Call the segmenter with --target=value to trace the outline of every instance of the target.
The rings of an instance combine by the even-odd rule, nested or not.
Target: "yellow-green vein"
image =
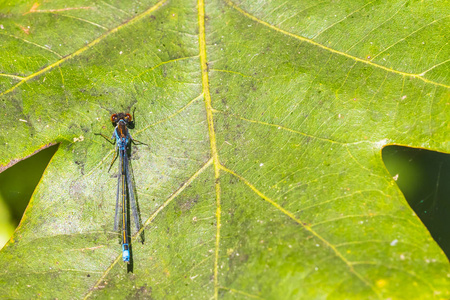
[[[5,77],[14,78],[12,79],[21,80],[25,77],[9,74],[0,74],[0,76]]]
[[[213,118],[213,111],[211,103],[211,98],[209,88],[208,68],[207,63],[206,43],[205,22],[205,5],[204,0],[198,0],[197,4],[198,10],[199,41],[200,65],[201,65],[203,93],[205,101],[206,116],[207,118],[211,151],[214,167],[215,181],[216,203],[217,208],[216,211],[216,242],[215,249],[214,272],[214,296],[216,300],[218,297],[218,291],[219,287],[218,282],[218,265],[219,253],[220,235],[221,219],[220,184],[219,180],[220,172],[220,163],[218,155]]]
[[[43,46],[25,39],[14,35],[8,34],[1,34],[18,40],[19,40],[37,47],[45,50],[59,57],[60,58],[64,57],[63,56],[47,47]]]
[[[190,57],[184,57],[173,59],[167,61],[161,62],[158,64],[149,69],[147,69],[144,71],[140,73],[132,78],[131,82],[134,82],[135,79],[138,78],[144,74],[150,72],[159,67],[168,63],[176,62],[184,60],[194,58],[199,56],[192,56]]]
[[[196,172],[187,180],[168,198],[165,201],[146,221],[140,230],[133,235],[132,240],[133,242],[140,236],[142,232],[164,208],[184,190],[209,167],[212,163],[214,159],[211,158]],[[83,299],[88,299],[92,295],[93,291],[97,289],[102,281],[103,281],[115,265],[120,261],[122,256],[118,255],[111,265],[108,267],[99,279],[86,295]]]
[[[248,181],[248,180],[222,165],[219,167],[224,171],[236,177],[246,185],[254,192],[260,197],[272,205],[277,209],[300,225],[306,230],[321,241],[328,247],[332,250],[339,259],[343,261],[350,271],[352,273],[360,280],[366,285],[371,288],[374,293],[380,298],[380,294],[378,290],[359,273],[354,269],[352,263],[344,257],[342,253],[333,245],[308,225],[299,219],[291,212],[287,210],[273,200],[266,196]]]
[[[221,289],[227,290],[231,293],[233,293],[245,296],[249,298],[260,299],[264,299],[259,296],[250,294],[242,291],[231,288],[226,287],[222,286],[218,287]]]
[[[117,32],[121,29],[130,24],[132,24],[142,19],[150,14],[162,6],[162,5],[169,0],[161,0],[152,7],[137,16],[122,24],[114,28],[97,38],[92,41],[83,47],[69,55],[66,56],[59,60],[36,72],[24,78],[14,86],[5,91],[0,94],[2,96],[11,92],[24,83],[60,65],[64,62],[83,53],[87,50],[91,49],[92,47],[100,42],[112,34]]]
[[[252,15],[241,8],[234,3],[230,0],[224,0],[226,3],[246,17],[256,22],[266,26],[276,31],[299,40],[303,41],[335,54],[340,55],[359,62],[378,68],[382,69],[388,72],[418,79],[430,84],[447,88],[450,88],[450,86],[445,84],[432,81],[422,77],[422,73],[420,74],[414,74],[400,71],[377,64],[369,60],[363,59],[346,53],[338,50],[333,49],[316,42],[312,40],[292,33],[284,30],[262,20]]]
[[[168,116],[160,120],[146,126],[144,128],[137,131],[136,130],[136,134],[140,133],[151,127],[164,122],[174,117],[179,114],[184,110],[187,108],[196,101],[200,99],[203,95],[204,94],[200,94],[200,95],[193,99],[184,106],[175,112]]]

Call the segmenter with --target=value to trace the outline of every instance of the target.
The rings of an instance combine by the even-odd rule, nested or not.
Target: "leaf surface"
[[[398,1],[383,2],[367,1],[187,1],[99,1],[5,2],[1,4],[0,39],[4,54],[0,60],[0,105],[2,112],[0,132],[1,164],[7,165],[50,143],[61,143],[36,190],[18,230],[0,254],[0,293],[8,298],[182,298],[409,299],[447,299],[450,295],[449,261],[409,206],[383,164],[380,150],[387,144],[399,144],[449,152],[449,59],[447,1],[436,2]],[[110,114],[131,111],[137,109],[133,137],[150,145],[133,146],[132,165],[145,241],[140,243],[141,234],[133,233],[131,273],[122,262],[118,235],[113,229],[116,186],[115,168],[107,172],[114,149],[93,133],[111,134]]]

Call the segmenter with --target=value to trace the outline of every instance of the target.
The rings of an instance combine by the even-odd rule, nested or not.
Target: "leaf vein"
[[[24,78],[18,83],[0,94],[2,96],[11,92],[24,83],[60,65],[66,61],[81,54],[90,49],[95,45],[104,40],[104,39],[112,34],[117,32],[126,26],[134,23],[140,20],[153,12],[165,4],[169,0],[161,0],[150,8],[137,16],[114,28],[110,30],[81,48],[71,54],[66,56],[42,69]]]
[[[242,291],[231,288],[230,288],[223,286],[219,286],[220,289],[222,289],[230,291],[232,293],[234,293],[249,297],[250,298],[260,299],[264,299],[257,295],[253,295]]]
[[[342,220],[346,219],[357,218],[365,218],[384,217],[406,221],[412,225],[416,227],[420,227],[420,225],[414,223],[410,220],[406,218],[396,216],[387,214],[374,214],[368,213],[370,214],[351,215],[347,215],[334,218],[318,222],[315,223],[310,225],[310,227],[314,227],[320,225],[322,225],[328,223]]]
[[[367,6],[371,4],[377,0],[374,0],[367,3],[359,8],[348,14],[346,16],[332,24],[326,28],[317,33],[312,39],[316,39],[319,35],[331,28],[345,20],[349,17],[363,9]]]
[[[382,267],[384,267],[388,269],[395,270],[399,271],[408,275],[412,277],[417,279],[422,282],[429,287],[429,289],[433,291],[434,292],[438,292],[429,282],[415,274],[415,273],[402,269],[395,267],[394,267],[391,265],[382,265]],[[367,261],[363,261],[359,262],[354,262],[351,264],[356,265],[380,265],[380,263],[379,262]]]
[[[218,289],[219,291],[218,274],[219,246],[220,242],[221,212],[221,188],[219,179],[220,175],[220,164],[216,142],[213,115],[213,109],[211,103],[211,98],[209,85],[207,57],[206,40],[205,15],[205,5],[204,0],[198,0],[197,4],[198,14],[199,38],[199,50],[203,92],[205,103],[206,117],[208,124],[208,128],[211,151],[214,167],[216,201],[216,240],[214,266],[214,298],[218,300]]]
[[[200,99],[203,95],[203,93],[201,94],[189,102],[181,108],[175,112],[168,116],[160,120],[150,124],[144,127],[144,128],[137,131],[136,130],[136,134],[140,133],[151,127],[152,127],[167,121],[172,118],[178,115],[183,111],[186,109],[195,102]]]
[[[344,262],[350,271],[352,273],[360,280],[366,285],[371,288],[374,293],[380,298],[380,294],[378,290],[370,282],[354,269],[352,263],[348,260],[345,257],[336,247],[309,226],[296,217],[293,213],[287,210],[270,198],[265,195],[254,186],[246,179],[229,169],[222,165],[220,165],[221,169],[226,172],[234,176],[240,180],[252,190],[260,197],[264,200],[272,205],[284,214],[296,222],[300,225],[307,231],[320,240],[335,253],[336,256]]]
[[[0,33],[2,35],[10,37],[24,42],[40,48],[52,53],[60,58],[64,57],[63,56],[47,47],[43,46],[25,39],[14,35]]]
[[[201,174],[213,163],[212,157],[195,173],[187,180],[168,198],[165,201],[147,220],[144,224],[139,231],[132,235],[132,240],[133,242],[140,236],[143,231],[156,217],[163,209],[185,189]],[[93,291],[97,289],[102,281],[103,281],[112,269],[120,260],[122,255],[120,254],[103,273],[99,279],[86,295],[83,299],[88,299],[92,295]]]
[[[345,51],[348,52],[352,49],[357,45],[363,41],[363,40],[369,36],[369,34],[375,31],[388,22],[394,18],[402,9],[405,4],[409,2],[405,1],[394,14],[393,14],[383,22],[379,24],[375,27],[368,31],[366,35],[362,37],[359,41],[354,44],[349,48]]]
[[[413,31],[404,37],[400,39],[391,45],[387,47],[382,51],[375,55],[372,59],[374,59],[380,55],[396,45],[401,42],[405,40],[409,37],[427,27],[445,18],[446,18],[450,17],[448,15],[438,19],[436,19],[429,23],[424,25],[421,27]]]
[[[400,71],[381,65],[375,63],[369,60],[363,59],[338,50],[333,49],[316,42],[312,40],[295,34],[284,30],[266,22],[256,17],[245,11],[230,0],[224,0],[226,3],[239,12],[243,15],[254,21],[270,28],[274,30],[283,34],[291,37],[308,43],[335,54],[343,56],[355,61],[369,65],[373,67],[381,69],[385,71],[404,76],[410,77],[421,80],[427,83],[448,88],[450,88],[450,86],[445,84],[433,81],[422,77],[422,74],[416,74]]]

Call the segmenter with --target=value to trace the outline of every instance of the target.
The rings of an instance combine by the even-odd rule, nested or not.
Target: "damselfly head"
[[[122,120],[123,120],[129,129],[130,128],[134,128],[134,126],[133,119],[131,115],[127,113],[128,114],[122,113],[119,113],[111,115],[111,120],[112,124],[115,128],[121,119]]]

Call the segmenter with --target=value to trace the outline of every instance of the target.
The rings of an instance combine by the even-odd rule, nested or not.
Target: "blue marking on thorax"
[[[116,143],[120,151],[121,150],[126,150],[126,146],[127,146],[129,142],[129,138],[128,136],[122,137],[120,137],[119,133],[118,135],[117,128],[114,132],[114,138],[116,139]]]
[[[113,136],[112,138],[116,140],[117,148],[118,146],[119,150],[126,150],[126,148],[128,144],[130,141],[130,136],[126,127],[126,125],[124,121],[122,120],[120,120],[114,131]],[[121,136],[119,133],[119,126],[123,126],[123,130],[124,136]]]

